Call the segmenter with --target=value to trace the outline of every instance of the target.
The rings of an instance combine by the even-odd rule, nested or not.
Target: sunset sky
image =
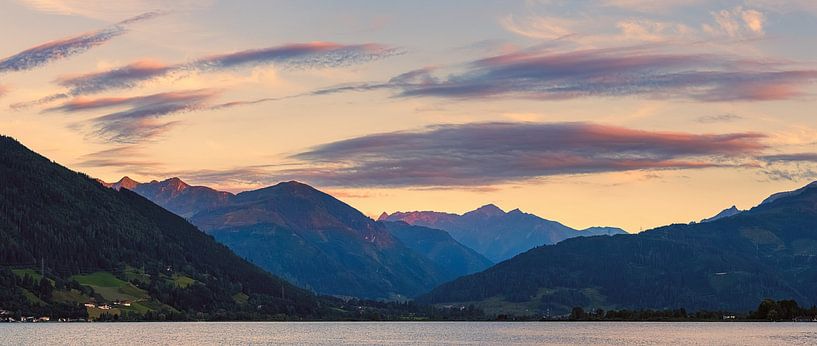
[[[178,176],[189,183],[237,192],[291,180],[303,181],[332,194],[373,217],[384,211],[436,210],[461,213],[491,202],[507,210],[518,208],[573,227],[618,226],[631,232],[671,223],[699,220],[731,206],[748,209],[773,192],[794,189],[817,178],[817,0],[705,1],[697,0],[501,1],[466,2],[450,1],[182,1],[142,0],[109,1],[5,0],[0,1],[0,133],[15,137],[30,148],[70,168],[110,182],[127,175],[141,182]]]

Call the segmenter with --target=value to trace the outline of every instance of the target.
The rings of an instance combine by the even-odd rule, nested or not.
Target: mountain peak
[[[166,179],[166,180],[161,183],[178,191],[184,190],[190,186],[179,178],[178,177],[174,177],[172,178]]]
[[[388,219],[389,215],[388,213],[384,211],[380,215],[377,219],[377,221],[384,221]]]
[[[134,180],[127,176],[123,176],[118,182],[111,184],[102,184],[108,187],[112,188],[116,190],[121,190],[119,189],[124,188],[128,190],[132,190],[136,188],[140,183]]]
[[[503,215],[506,213],[501,209],[493,204],[488,204],[468,213],[474,213],[482,215],[489,216]]]
[[[723,210],[714,216],[708,218],[703,219],[699,222],[705,223],[703,222],[709,222],[724,218],[730,217],[742,212],[742,211],[738,209],[735,205],[734,205],[729,208]]]

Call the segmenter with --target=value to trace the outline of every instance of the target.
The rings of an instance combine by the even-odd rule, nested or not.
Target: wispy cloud
[[[75,166],[83,168],[92,168],[111,167],[116,168],[121,172],[128,174],[150,175],[158,169],[164,167],[160,162],[149,160],[139,147],[134,145],[125,145],[88,154],[81,156]]]
[[[82,53],[90,49],[108,42],[108,41],[127,32],[129,25],[153,18],[161,14],[160,12],[149,12],[125,20],[107,28],[92,32],[44,43],[11,56],[0,60],[0,73],[7,72],[29,70],[57,60],[62,59],[78,54]]]
[[[62,76],[58,78],[56,82],[60,85],[69,88],[69,92],[66,94],[75,95],[89,94],[111,89],[126,88],[132,88],[142,81],[166,75],[176,69],[176,67],[166,65],[157,61],[149,60],[141,60],[125,66],[105,71],[71,76]]]
[[[761,171],[765,176],[772,180],[807,181],[811,181],[817,178],[817,153],[811,152],[797,152],[793,153],[789,153],[766,155],[760,156],[759,159],[767,164]]]
[[[0,97],[4,96],[9,90],[8,87],[6,87],[2,85],[0,85]]]
[[[791,99],[804,96],[808,86],[817,80],[817,69],[799,68],[790,63],[755,60],[723,55],[663,52],[660,45],[643,45],[639,46],[558,52],[548,50],[532,49],[475,60],[463,66],[461,71],[453,72],[442,71],[436,68],[427,68],[408,72],[393,78],[389,82],[341,86],[315,91],[316,95],[347,91],[366,91],[376,89],[395,89],[398,97],[433,97],[455,99],[522,98],[542,100],[554,100],[587,97],[614,97],[638,95],[659,99],[688,99],[707,102],[730,101],[762,101]]]
[[[106,20],[114,16],[125,16],[130,14],[143,12],[148,9],[168,9],[174,12],[187,12],[208,7],[215,2],[212,0],[119,0],[115,1],[101,0],[18,0],[16,1],[32,9],[43,12],[61,15],[80,16],[101,20]]]
[[[714,34],[721,33],[729,37],[735,38],[742,37],[758,37],[764,35],[764,27],[766,19],[764,14],[758,10],[747,9],[740,6],[730,9],[725,9],[711,13],[716,25],[703,24],[704,31]]]
[[[504,16],[500,21],[500,25],[508,31],[525,37],[546,40],[558,40],[570,37],[577,34],[571,29],[578,25],[577,21],[565,18],[557,17],[528,16],[520,17],[516,17],[512,15]]]
[[[96,110],[117,107],[126,107],[127,109],[97,117],[91,120],[94,128],[94,134],[99,137],[112,142],[127,143],[133,143],[152,138],[163,133],[176,124],[176,122],[165,122],[158,119],[171,114],[186,112],[206,108],[211,100],[220,94],[220,91],[212,89],[203,89],[199,90],[170,92],[134,97],[104,98],[91,99],[83,98],[76,98],[60,106],[51,108],[46,111],[76,112]]]
[[[77,75],[63,76],[56,81],[59,85],[68,88],[68,92],[49,96],[37,101],[19,106],[48,102],[62,95],[75,96],[91,94],[109,90],[133,88],[144,82],[157,78],[172,75],[183,75],[187,73],[216,71],[270,64],[286,69],[311,69],[346,66],[370,61],[401,53],[397,49],[376,44],[366,44],[346,45],[328,42],[312,42],[285,45],[209,56],[185,63],[175,64],[167,64],[153,60],[140,60],[127,65],[104,71]]]
[[[544,176],[638,170],[690,169],[712,167],[743,167],[751,164],[752,155],[766,147],[761,141],[765,136],[755,133],[701,134],[645,131],[587,123],[474,123],[470,124],[430,126],[419,131],[375,134],[322,145],[291,157],[305,164],[303,168],[286,169],[277,173],[283,178],[292,177],[328,186],[475,186],[526,180]]]
[[[735,114],[728,113],[722,114],[702,116],[697,118],[696,121],[700,123],[705,123],[705,124],[709,123],[730,122],[740,120],[744,118],[740,116]]]
[[[795,153],[783,154],[769,155],[761,156],[760,158],[765,161],[770,162],[806,162],[817,163],[817,153],[811,153],[808,152],[804,153]]]

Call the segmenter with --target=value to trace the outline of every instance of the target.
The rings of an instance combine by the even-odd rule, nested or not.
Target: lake
[[[0,323],[0,344],[7,345],[38,344],[141,344],[145,345],[164,344],[274,344],[329,345],[357,344],[386,345],[447,344],[462,345],[523,345],[546,344],[563,345],[682,344],[721,345],[812,345],[817,344],[817,323],[691,323],[633,322],[548,322],[544,323],[482,322],[256,322],[193,323],[60,323],[18,324]]]

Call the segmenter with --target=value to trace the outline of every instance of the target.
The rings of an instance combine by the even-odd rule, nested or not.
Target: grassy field
[[[90,297],[75,289],[71,289],[70,291],[55,290],[52,295],[54,301],[70,303],[74,303],[83,304],[90,301]]]
[[[100,315],[104,314],[102,313],[107,313],[111,315],[121,315],[121,310],[117,308],[112,308],[107,310],[99,309],[101,308],[96,308],[88,307],[87,310],[89,319],[94,320],[94,319],[98,319]]]
[[[98,318],[101,314],[106,312],[112,315],[122,314],[128,312],[143,314],[149,311],[166,310],[177,312],[176,310],[169,306],[151,299],[147,292],[135,286],[131,283],[121,279],[108,272],[97,272],[87,275],[78,275],[71,277],[81,284],[92,288],[98,294],[108,302],[121,301],[130,301],[132,306],[115,305],[109,310],[102,310],[98,308],[88,308],[89,317],[92,319]],[[140,270],[129,268],[124,274],[129,280],[136,279],[140,281],[149,281],[149,276]],[[180,287],[186,287],[196,281],[184,275],[174,275],[174,277],[167,277],[167,280],[171,281]]]
[[[88,275],[75,275],[72,278],[81,284],[93,288],[95,292],[101,296],[106,300],[110,301],[123,300],[128,300],[132,301],[150,298],[146,291],[136,287],[130,283],[120,279],[108,272],[96,272]]]
[[[195,282],[195,280],[189,277],[182,275],[174,274],[171,278],[176,287],[182,288],[186,288]]]
[[[26,289],[21,288],[25,297],[30,303],[38,305],[47,305],[47,304],[38,298],[36,294],[33,293]]]
[[[125,279],[130,282],[135,281],[133,280],[144,282],[146,283],[150,281],[150,275],[146,274],[142,269],[127,266],[123,273]]]
[[[247,303],[249,298],[249,296],[242,292],[239,292],[232,296],[233,300],[237,303],[242,305]]]
[[[26,276],[27,275],[31,277],[36,281],[34,282],[39,282],[42,278],[42,276],[39,271],[32,269],[12,269],[13,274],[14,273],[21,278]],[[50,279],[46,279],[53,285],[54,285],[54,281]]]

